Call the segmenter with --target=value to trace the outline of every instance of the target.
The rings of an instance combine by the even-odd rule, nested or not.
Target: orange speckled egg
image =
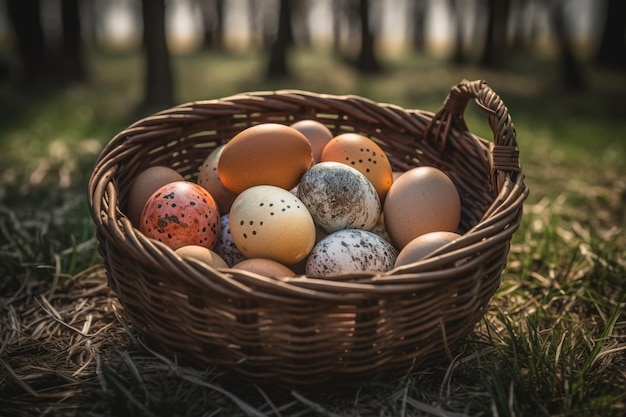
[[[371,139],[362,135],[355,133],[344,133],[334,137],[323,149],[321,157],[321,162],[330,161],[340,162],[353,167],[363,174],[372,184],[375,189],[382,203],[393,181],[392,174],[392,167],[386,155],[380,146]]]
[[[460,197],[454,184],[446,174],[440,170],[433,167],[421,166],[407,171],[398,178],[389,189],[384,206],[384,224],[395,246],[401,249],[413,239],[428,232],[441,231],[455,232],[459,224],[461,212]]]
[[[159,188],[164,185],[172,182],[184,180],[183,176],[173,169],[165,166],[154,166],[146,169],[138,174],[133,181],[128,196],[128,200],[127,213],[130,220],[135,227],[139,227],[141,213],[146,202],[151,195]]]
[[[255,125],[243,130],[236,135],[225,145],[218,162],[218,172],[219,178],[226,188],[237,194],[253,186],[260,185],[270,185],[289,190],[297,185],[303,173],[312,165],[312,153],[311,144],[302,133],[288,126],[275,123],[264,123]]]
[[[177,181],[163,186],[153,193],[146,203],[141,215],[140,231],[149,237],[164,243],[174,250],[187,245],[197,245],[212,249],[217,241],[220,234],[220,213],[215,201],[208,191],[196,183],[185,181]]]
[[[320,161],[322,151],[325,146],[333,137],[332,132],[323,124],[315,120],[308,120],[301,120],[290,125],[293,128],[301,132],[309,141],[311,143],[313,159],[316,163]]]
[[[430,232],[419,236],[412,240],[401,250],[396,259],[394,267],[402,266],[413,263],[423,259],[437,249],[452,241],[461,237],[458,233],[452,232],[439,231],[437,232]]]
[[[195,245],[185,245],[175,250],[176,253],[183,258],[188,258],[197,260],[205,263],[216,268],[228,268],[228,264],[214,251],[203,246]]]
[[[279,187],[267,185],[261,185],[249,188],[237,196],[231,208],[229,221],[232,239],[236,246],[246,258],[264,258],[271,259],[286,265],[295,264],[306,257],[314,245],[316,233],[313,218],[302,201],[288,191]]]
[[[269,277],[276,278],[292,277],[296,275],[290,268],[280,263],[273,260],[262,258],[250,258],[242,261],[233,266],[233,269],[241,269],[250,272]]]
[[[236,194],[225,187],[220,180],[218,174],[218,162],[225,145],[221,145],[212,151],[207,157],[199,169],[198,178],[197,183],[211,193],[218,205],[222,215],[227,214],[236,196]]]

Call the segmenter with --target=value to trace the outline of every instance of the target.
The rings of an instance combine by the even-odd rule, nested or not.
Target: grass
[[[590,89],[586,94],[563,92],[558,86],[558,72],[551,62],[521,61],[502,71],[488,71],[470,65],[454,67],[421,55],[387,59],[388,74],[360,77],[351,67],[328,56],[305,52],[296,54],[293,62],[297,75],[294,80],[264,81],[261,76],[262,55],[208,52],[175,58],[179,102],[221,97],[243,91],[292,88],[339,94],[358,94],[380,101],[433,111],[438,110],[450,87],[461,79],[484,78],[499,93],[510,110],[518,132],[522,163],[531,193],[526,203],[523,223],[513,239],[501,287],[474,333],[457,346],[453,363],[417,371],[403,378],[373,382],[358,390],[322,394],[256,385],[215,369],[197,370],[186,368],[152,350],[126,331],[96,254],[93,226],[86,206],[86,182],[98,152],[111,137],[134,119],[130,112],[141,97],[141,61],[134,55],[89,54],[90,82],[48,92],[24,92],[11,85],[0,85],[0,141],[0,273],[3,277],[0,288],[0,414],[196,416],[238,415],[307,416],[408,416],[419,415],[446,416],[619,416],[626,413],[626,260],[625,212],[626,192],[626,124],[620,104],[626,94],[626,80],[621,74],[586,65]],[[471,105],[465,113],[472,131],[484,137],[492,136],[480,110]]]

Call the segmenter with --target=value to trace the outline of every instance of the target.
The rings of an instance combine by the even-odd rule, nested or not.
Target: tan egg
[[[322,150],[325,146],[333,137],[332,132],[323,124],[315,120],[301,120],[289,126],[301,132],[309,141],[311,143],[313,159],[316,163],[320,161]]]
[[[433,167],[422,166],[408,170],[395,181],[389,190],[384,205],[384,224],[395,246],[400,250],[413,239],[428,232],[441,231],[456,232],[459,224],[461,213],[461,206],[459,194],[454,184],[446,174],[440,170]]]
[[[292,277],[296,275],[290,268],[276,261],[263,258],[250,258],[242,261],[233,266],[233,269],[239,269],[255,273],[272,278],[277,278]]]
[[[251,187],[259,185],[270,185],[289,190],[297,185],[303,173],[311,166],[312,156],[311,144],[304,135],[295,129],[285,125],[274,123],[264,123],[242,130],[225,145],[218,162],[218,172],[219,178],[226,188],[237,194]]]
[[[127,215],[134,226],[139,227],[141,214],[145,204],[153,193],[162,186],[174,182],[184,180],[183,176],[173,169],[165,166],[154,166],[146,169],[137,175],[132,184],[128,196]]]
[[[174,251],[183,258],[189,258],[197,260],[203,262],[216,268],[228,268],[227,263],[218,254],[211,250],[205,247],[197,245],[187,245],[179,248]]]
[[[333,138],[323,149],[320,162],[334,161],[348,165],[356,169],[364,175],[373,185],[382,203],[393,181],[391,165],[386,155],[380,146],[371,139],[362,135],[355,133],[343,133]]]
[[[207,157],[199,169],[198,178],[197,183],[208,191],[209,191],[216,201],[219,207],[221,214],[227,214],[236,196],[236,194],[225,187],[220,180],[218,174],[218,162],[225,145],[221,145],[212,151]]]
[[[432,252],[450,242],[461,237],[459,234],[452,232],[430,232],[417,237],[411,241],[401,250],[396,259],[394,267],[402,266],[416,262],[425,258]]]
[[[314,221],[303,202],[297,197],[288,191],[279,187],[267,185],[261,185],[245,189],[235,200],[231,208],[229,222],[232,239],[237,247],[246,258],[264,258],[271,259],[286,265],[293,265],[306,257],[314,245],[316,234]]]

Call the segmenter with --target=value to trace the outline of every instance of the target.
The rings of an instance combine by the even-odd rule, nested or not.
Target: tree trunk
[[[626,2],[623,0],[608,0],[604,28],[596,59],[598,63],[610,66],[621,67],[626,66]]]
[[[507,29],[510,6],[510,0],[488,0],[488,18],[486,38],[482,55],[480,59],[480,65],[493,68],[501,66],[503,62],[508,49],[506,40],[507,36]]]
[[[360,0],[359,5],[359,12],[361,27],[361,43],[360,52],[356,62],[358,71],[364,73],[377,73],[382,72],[383,68],[377,57],[375,49],[375,38],[370,23],[370,13],[369,9],[370,3],[368,0]]]
[[[40,0],[8,0],[6,4],[9,19],[12,25],[16,41],[16,47],[20,65],[19,71],[20,77],[27,85],[45,80],[50,76],[47,53],[42,25],[40,19]]]
[[[85,69],[82,56],[82,43],[79,0],[62,0],[61,6],[63,35],[62,44],[62,53],[61,58],[63,62],[61,69],[63,79],[67,81],[82,81],[85,77]]]
[[[203,47],[208,48],[221,49],[223,45],[223,27],[224,5],[224,0],[200,0],[200,6],[203,17],[203,22],[204,26],[203,31]]]
[[[165,19],[165,0],[142,0],[143,31],[143,42],[145,73],[145,85],[144,98],[141,104],[140,112],[148,113],[170,107],[174,104],[173,81],[170,59],[166,38]]]
[[[426,35],[426,19],[429,5],[428,1],[422,0],[414,0],[409,3],[412,4],[412,11],[409,15],[413,19],[409,22],[412,27],[412,45],[417,51],[422,52],[425,50],[426,42],[425,43]]]
[[[293,34],[291,20],[291,7],[290,0],[281,0],[280,4],[278,30],[276,37],[270,48],[270,55],[267,73],[267,78],[275,78],[290,77],[290,72],[288,62],[288,53],[293,41]]]
[[[556,34],[561,56],[561,68],[563,80],[565,88],[571,91],[583,91],[586,87],[586,82],[582,70],[569,41],[568,36],[564,10],[565,0],[553,0],[551,14],[552,24]]]

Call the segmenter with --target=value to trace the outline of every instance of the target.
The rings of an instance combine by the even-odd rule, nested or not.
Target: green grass
[[[377,76],[359,76],[350,66],[326,55],[301,52],[292,57],[297,76],[291,80],[263,81],[263,57],[259,53],[235,54],[208,52],[175,58],[178,102],[217,98],[245,91],[293,88],[337,94],[355,94],[412,108],[437,111],[451,86],[462,79],[486,79],[507,104],[517,129],[521,160],[530,190],[521,227],[514,236],[501,287],[474,333],[457,346],[452,364],[420,370],[404,378],[379,381],[354,392],[318,394],[255,385],[212,369],[200,371],[184,368],[130,338],[106,301],[101,276],[91,288],[82,281],[98,262],[91,219],[86,206],[86,183],[98,152],[112,136],[133,121],[132,111],[141,98],[141,60],[134,55],[89,54],[90,82],[45,92],[24,92],[11,85],[0,85],[0,272],[3,277],[0,287],[0,404],[4,410],[22,410],[25,402],[31,415],[52,406],[58,413],[91,410],[91,415],[319,415],[375,415],[618,416],[626,413],[626,238],[624,232],[626,224],[626,122],[621,104],[626,94],[626,81],[621,74],[586,66],[591,91],[585,94],[563,92],[557,85],[558,73],[553,62],[520,62],[501,72],[487,71],[471,65],[454,67],[429,57],[415,56],[387,59],[388,73]],[[89,313],[107,338],[83,338],[59,323],[58,316],[80,328]],[[471,103],[465,114],[472,132],[484,137],[491,137],[483,112]],[[44,370],[45,356],[66,356],[67,374]],[[61,392],[52,399],[31,395],[31,390]],[[45,338],[39,333],[46,322],[57,336]],[[86,340],[98,347],[93,351],[79,349]],[[66,338],[69,354],[58,346],[61,335]],[[20,350],[33,351],[32,358],[21,361]],[[7,329],[18,327],[25,335],[23,340]],[[72,308],[97,304],[81,313]],[[20,375],[30,375],[21,386],[18,382]],[[14,350],[13,340],[19,340],[20,349]]]

